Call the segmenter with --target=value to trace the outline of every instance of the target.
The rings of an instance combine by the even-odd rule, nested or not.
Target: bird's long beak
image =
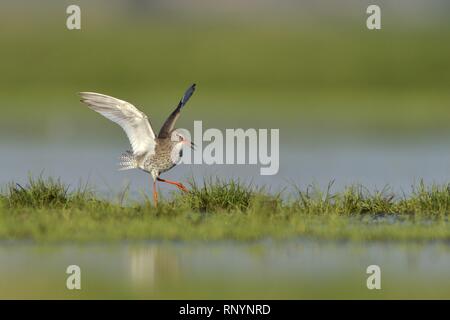
[[[190,145],[190,148],[195,151],[196,150],[196,146],[193,142],[188,140],[184,140],[183,143],[183,144]]]

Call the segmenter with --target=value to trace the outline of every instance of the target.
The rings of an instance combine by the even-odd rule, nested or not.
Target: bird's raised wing
[[[195,91],[196,87],[196,84],[193,84],[192,86],[188,88],[183,97],[176,108],[167,119],[161,129],[158,135],[158,138],[164,139],[165,138],[169,138],[176,122],[180,114],[182,108],[184,107]]]
[[[120,125],[127,135],[131,144],[134,155],[140,155],[147,152],[153,153],[155,148],[155,135],[150,124],[147,116],[133,105],[125,101],[109,96],[101,94],[89,92],[81,92],[81,102],[87,104],[89,108],[99,113],[108,119]]]

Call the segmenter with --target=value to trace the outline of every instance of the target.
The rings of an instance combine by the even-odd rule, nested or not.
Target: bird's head
[[[172,144],[173,146],[171,154],[172,162],[176,164],[179,163],[182,158],[185,154],[183,151],[184,147],[188,146],[192,149],[194,149],[194,145],[191,141],[190,139],[190,135],[188,131],[180,129],[177,129],[172,132],[171,137]]]
[[[193,142],[191,141],[189,132],[187,130],[181,129],[177,129],[173,131],[171,137],[171,141],[176,144],[174,145],[179,145],[180,147],[185,146],[190,146],[193,150],[195,146]]]

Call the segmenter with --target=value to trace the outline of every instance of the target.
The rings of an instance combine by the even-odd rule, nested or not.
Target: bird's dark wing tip
[[[193,94],[196,88],[196,84],[195,83],[189,87],[185,93],[180,103],[179,107],[183,107],[186,104]]]
[[[196,89],[196,85],[197,86],[195,83],[191,85],[187,91],[186,94],[186,95],[190,94],[191,96]]]

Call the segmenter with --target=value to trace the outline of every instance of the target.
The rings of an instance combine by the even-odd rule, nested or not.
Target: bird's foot
[[[180,190],[187,193],[188,192],[190,191],[182,184],[180,183],[176,185]]]

